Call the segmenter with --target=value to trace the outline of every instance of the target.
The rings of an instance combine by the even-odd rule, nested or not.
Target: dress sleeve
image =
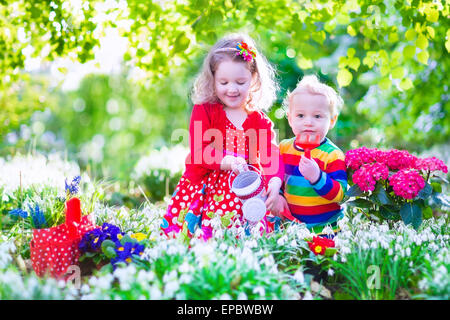
[[[259,132],[258,143],[258,149],[260,161],[264,174],[266,181],[270,181],[271,178],[275,177],[279,177],[283,182],[284,174],[284,166],[281,155],[280,150],[277,144],[275,131],[274,130],[274,124],[265,114],[261,112],[261,116],[258,128]]]
[[[220,130],[211,127],[211,116],[207,111],[204,105],[194,105],[191,116],[189,130],[190,154],[189,158],[190,164],[200,165],[208,169],[215,170],[220,170],[220,164],[223,158],[223,136]]]

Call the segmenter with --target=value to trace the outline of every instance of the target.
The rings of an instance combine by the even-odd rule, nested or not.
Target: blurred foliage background
[[[251,35],[277,71],[280,88],[277,101],[268,114],[279,131],[279,140],[292,136],[281,105],[287,90],[292,90],[303,75],[313,73],[340,92],[345,102],[345,106],[330,136],[344,151],[359,146],[406,149],[414,153],[432,152],[449,165],[450,122],[449,118],[450,12],[448,1],[388,1],[366,0],[336,1],[191,0],[177,1],[57,1],[0,1],[0,157],[29,152],[62,152],[74,159],[95,178],[109,178],[128,187],[134,169],[140,158],[165,146],[172,146],[180,142],[177,129],[187,129],[192,105],[189,98],[193,81],[210,46],[227,32],[245,32]],[[103,41],[112,35],[112,40],[105,50]]]

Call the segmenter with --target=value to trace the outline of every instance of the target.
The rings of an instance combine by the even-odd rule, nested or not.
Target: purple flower
[[[36,204],[34,210],[30,204],[29,206],[30,216],[32,217],[33,225],[34,223],[34,228],[39,229],[48,227],[47,226],[47,222],[45,218],[44,214],[37,204]]]
[[[117,236],[119,235],[117,234],[124,235],[124,233],[120,231],[120,228],[112,224],[106,223],[106,222],[102,224],[102,230],[106,236],[110,239],[115,242],[119,240]]]
[[[65,179],[65,191],[71,195],[78,193],[79,189],[79,184],[81,180],[81,177],[79,176],[75,176],[70,184],[67,183],[67,179]]]
[[[92,230],[85,233],[81,241],[80,240],[79,249],[80,249],[82,253],[87,252],[94,252],[99,250],[103,241],[106,240],[107,237],[100,228],[97,228]]]
[[[132,262],[134,257],[132,256],[138,256],[142,255],[145,248],[144,245],[137,243],[127,242],[123,245],[119,242],[117,243],[116,244],[116,257],[111,260],[111,264],[112,264],[114,269],[116,268],[116,264],[120,262],[124,262],[124,263],[128,264]]]

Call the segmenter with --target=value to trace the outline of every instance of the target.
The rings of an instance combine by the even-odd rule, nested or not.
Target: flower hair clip
[[[239,42],[236,47],[237,51],[238,49],[237,55],[241,55],[245,61],[251,62],[256,56],[256,52],[254,48],[249,47],[247,43],[243,42]]]

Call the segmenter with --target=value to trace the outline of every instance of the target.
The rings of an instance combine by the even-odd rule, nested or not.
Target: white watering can
[[[255,167],[251,165],[247,166],[253,168],[257,171],[245,170],[244,166],[238,169],[239,173],[234,179],[231,184],[231,174],[229,177],[229,187],[236,195],[242,203],[242,209],[244,218],[251,224],[255,224],[265,216],[267,209],[265,204],[266,196],[264,196],[265,185],[264,180],[259,170]]]

